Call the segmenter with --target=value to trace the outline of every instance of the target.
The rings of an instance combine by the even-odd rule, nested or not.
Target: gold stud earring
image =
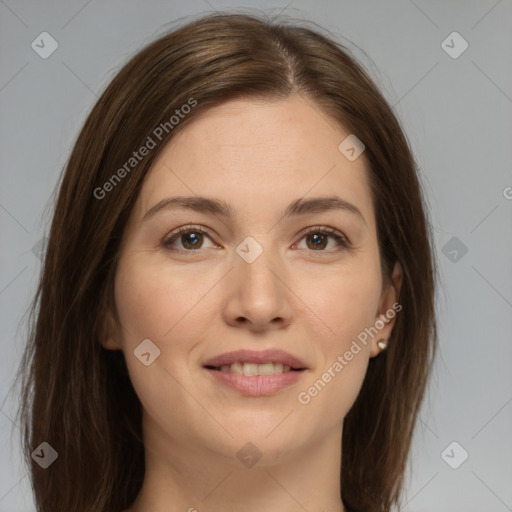
[[[386,341],[383,337],[381,340],[379,340],[377,344],[381,350],[385,350],[387,347],[387,339]]]

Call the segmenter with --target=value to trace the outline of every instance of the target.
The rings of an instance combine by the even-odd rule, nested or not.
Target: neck
[[[247,466],[237,457],[211,450],[207,447],[172,439],[144,414],[145,460],[146,466],[144,482],[136,501],[127,512],[184,512],[226,512],[243,510],[247,512],[297,512],[306,510],[310,512],[347,512],[341,500],[340,483],[342,426],[338,425],[326,436],[314,440],[292,453],[281,453],[278,448],[272,452],[263,452],[259,461],[249,467],[257,454],[256,449],[249,445],[242,452],[241,459],[246,461]],[[247,444],[243,441],[240,448]]]

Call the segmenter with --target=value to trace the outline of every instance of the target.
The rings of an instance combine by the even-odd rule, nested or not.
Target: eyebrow
[[[142,219],[143,222],[163,211],[177,209],[188,209],[200,213],[212,214],[220,217],[233,218],[236,213],[230,205],[224,201],[220,200],[197,196],[178,196],[176,197],[164,198],[148,210],[144,215]],[[314,213],[321,213],[334,210],[340,210],[349,212],[361,218],[366,225],[365,219],[360,210],[354,205],[336,196],[329,197],[321,197],[306,199],[299,198],[290,203],[283,214],[283,218]]]

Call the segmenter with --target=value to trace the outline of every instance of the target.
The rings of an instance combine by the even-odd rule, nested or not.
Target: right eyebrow
[[[180,196],[175,197],[164,198],[148,210],[144,215],[142,221],[144,221],[152,217],[162,211],[172,209],[189,209],[199,213],[209,213],[219,216],[230,217],[234,217],[234,211],[228,204],[223,201],[203,197],[193,196],[188,197]]]

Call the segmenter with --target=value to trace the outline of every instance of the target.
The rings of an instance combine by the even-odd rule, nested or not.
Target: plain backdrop
[[[430,388],[416,429],[406,485],[403,512],[450,511],[499,512],[512,511],[512,314],[512,159],[512,4],[511,0],[451,1],[394,0],[390,1],[249,1],[233,4],[221,0],[147,1],[122,0],[39,1],[0,0],[0,241],[0,318],[1,324],[0,395],[0,512],[35,511],[26,470],[22,465],[17,425],[13,424],[16,396],[9,392],[25,343],[22,319],[34,294],[52,206],[51,196],[85,116],[114,75],[131,55],[172,27],[184,16],[192,18],[216,10],[268,13],[313,21],[347,45],[370,73],[392,105],[403,126],[415,154],[430,207],[443,286],[438,295],[440,350]],[[46,52],[56,43],[58,48],[45,59],[32,46],[44,36]]]

